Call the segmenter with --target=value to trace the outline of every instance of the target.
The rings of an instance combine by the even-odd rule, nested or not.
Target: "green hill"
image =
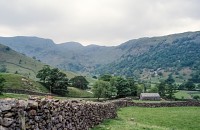
[[[49,91],[41,84],[40,83],[33,80],[17,74],[3,73],[1,73],[1,78],[2,76],[5,80],[4,87],[4,89],[13,89],[26,90],[40,92],[48,93]]]
[[[38,82],[33,80],[17,74],[3,73],[1,73],[0,76],[4,78],[5,79],[4,88],[6,90],[25,90],[44,93],[49,93],[49,90],[43,86],[43,85]],[[93,95],[92,93],[85,90],[78,89],[73,87],[68,87],[69,94],[68,92],[67,97],[80,98],[89,97],[93,97]],[[5,95],[8,97],[13,97],[12,93],[11,95]],[[18,97],[16,94],[15,97]],[[20,94],[19,97],[21,96]],[[22,96],[24,96],[23,94]]]
[[[41,70],[44,65],[44,64],[35,58],[36,57],[31,58],[27,56],[24,54],[22,54],[11,49],[11,48],[0,44],[0,73],[3,72],[9,73],[18,74],[22,75],[28,78],[30,78],[36,80],[36,75],[39,70]],[[74,78],[72,77],[79,75],[73,72],[68,71],[64,71],[66,74],[68,78]]]
[[[26,56],[23,54],[17,52],[11,49],[11,48],[0,44],[0,68],[1,72],[3,72],[19,74],[32,79],[35,79],[35,77],[38,71],[42,68],[44,64],[32,58],[30,58]]]

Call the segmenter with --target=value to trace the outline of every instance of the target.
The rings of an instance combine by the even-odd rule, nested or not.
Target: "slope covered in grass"
[[[41,92],[48,92],[48,90],[43,86],[39,83],[31,79],[29,79],[17,74],[3,73],[5,74],[0,74],[6,81],[4,84],[4,89],[16,89],[27,90]]]

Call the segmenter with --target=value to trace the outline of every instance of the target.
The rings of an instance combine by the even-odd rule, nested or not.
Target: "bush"
[[[199,100],[200,98],[200,96],[199,95],[195,95],[194,94],[193,99]]]

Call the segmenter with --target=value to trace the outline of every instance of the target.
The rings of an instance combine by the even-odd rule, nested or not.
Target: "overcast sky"
[[[85,45],[92,44],[104,45],[108,46],[120,44],[128,40],[147,36],[149,37],[189,31],[200,31],[200,0],[0,0],[0,36],[35,36],[52,39],[55,43],[61,43],[69,41],[76,41]]]

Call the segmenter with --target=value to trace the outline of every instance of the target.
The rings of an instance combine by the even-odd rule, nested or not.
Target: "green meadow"
[[[128,107],[126,108],[122,108],[118,110],[118,117],[115,119],[110,119],[106,120],[101,124],[97,126],[90,130],[199,130],[200,126],[200,108],[198,107],[173,107],[153,108],[132,107]]]

